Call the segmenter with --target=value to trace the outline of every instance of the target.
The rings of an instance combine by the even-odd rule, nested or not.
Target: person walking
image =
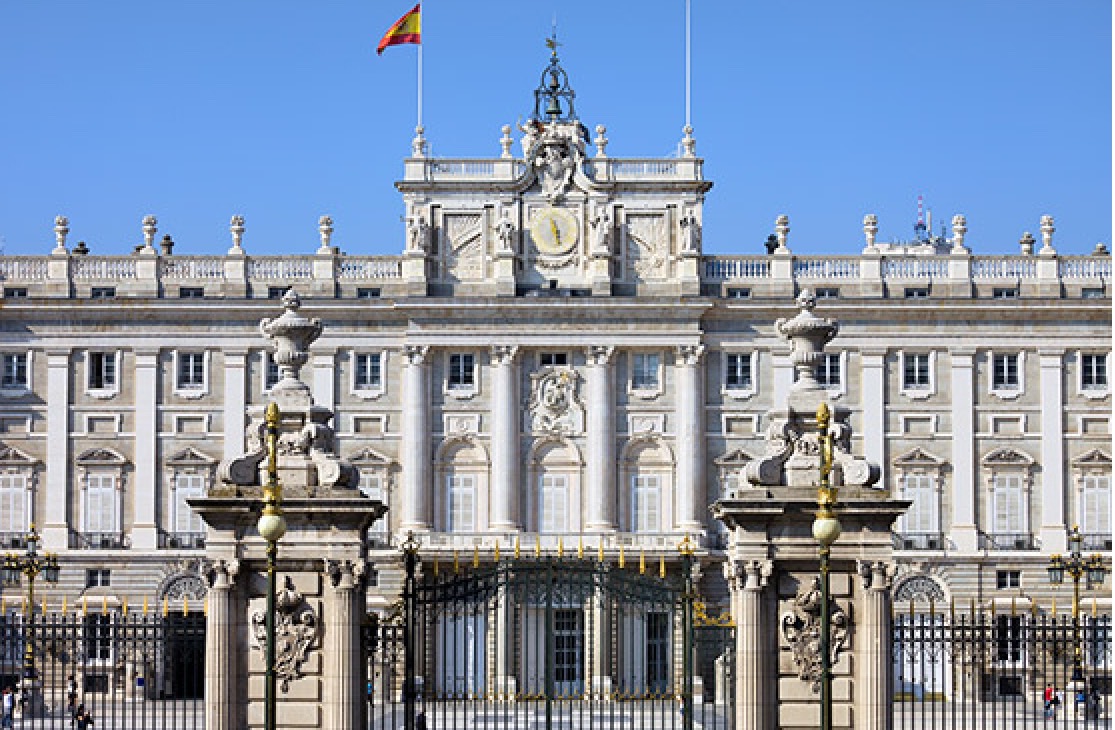
[[[77,730],[87,730],[95,724],[92,716],[86,709],[83,703],[78,705],[77,712],[75,716],[75,722]]]
[[[12,727],[15,702],[15,697],[11,685],[3,689],[2,695],[0,695],[0,726],[7,728]]]

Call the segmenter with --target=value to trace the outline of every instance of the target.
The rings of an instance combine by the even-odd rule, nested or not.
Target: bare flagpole
[[[691,0],[685,0],[685,127],[691,127]]]

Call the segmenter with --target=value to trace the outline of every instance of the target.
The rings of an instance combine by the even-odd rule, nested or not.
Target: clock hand
[[[554,237],[555,244],[559,245],[561,244],[560,231],[555,221],[551,218],[549,222],[550,222],[551,231]]]

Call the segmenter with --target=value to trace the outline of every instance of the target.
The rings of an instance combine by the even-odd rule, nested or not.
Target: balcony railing
[[[1039,548],[1032,533],[982,533],[981,538],[981,548],[987,550],[1035,550]]]
[[[0,532],[0,550],[21,550],[25,548],[27,532],[24,531],[20,532]]]
[[[130,539],[124,532],[84,532],[71,530],[69,544],[70,549],[83,550],[122,549],[130,547]]]
[[[1084,551],[1111,551],[1113,547],[1112,533],[1082,533],[1081,549]]]
[[[894,547],[898,550],[944,550],[946,546],[944,535],[939,532],[903,532],[893,534]]]
[[[158,536],[158,547],[162,549],[205,549],[206,532],[171,532],[160,530]]]
[[[492,552],[498,544],[502,555],[511,555],[517,540],[521,554],[532,554],[537,549],[546,554],[556,553],[559,543],[565,555],[575,555],[579,548],[587,555],[596,555],[602,545],[607,554],[614,555],[622,547],[628,558],[636,557],[640,551],[656,555],[663,552],[676,554],[678,546],[688,534],[683,532],[591,534],[561,533],[433,532],[415,536],[423,547],[434,550],[473,552]],[[711,534],[706,536],[688,535],[695,548],[718,548],[722,542],[720,536]]]

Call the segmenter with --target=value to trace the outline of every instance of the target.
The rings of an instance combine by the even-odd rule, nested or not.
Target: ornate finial
[[[552,58],[557,60],[557,48],[562,44],[557,40],[556,29],[556,17],[552,29],[551,36],[544,40],[546,47],[550,49]]]
[[[687,533],[677,547],[679,554],[686,557],[692,556],[695,552],[695,546],[688,533]]]
[[[863,227],[866,243],[865,251],[871,251],[875,250],[876,238],[878,231],[878,220],[876,214],[866,214],[863,219]]]
[[[319,225],[318,225],[321,243],[318,253],[331,253],[330,243],[333,231],[333,219],[326,215],[319,217]]]
[[[1094,255],[1103,256],[1108,254],[1108,250],[1106,246],[1103,242],[1098,242],[1095,246],[1092,253]]]
[[[281,302],[286,311],[277,319],[265,319],[260,322],[260,331],[275,344],[274,360],[278,364],[281,378],[275,388],[280,390],[295,389],[308,392],[308,387],[298,380],[298,371],[309,359],[308,347],[321,335],[322,327],[320,320],[307,318],[297,313],[301,305],[300,296],[291,288],[283,295]]]
[[[161,240],[161,249],[163,254],[169,256],[173,254],[173,250],[175,243],[170,234],[164,234]]]
[[[596,156],[600,158],[607,158],[606,147],[609,141],[605,135],[606,133],[606,127],[602,124],[598,124],[595,129],[596,133],[596,136],[592,143],[597,147]]]
[[[551,37],[546,40],[546,46],[552,51],[549,63],[542,73],[539,85],[534,92],[535,104],[531,119],[537,122],[576,121],[573,101],[575,94],[569,84],[568,76],[560,64],[557,53],[558,44],[555,27]],[[563,101],[566,106],[563,111]]]
[[[1057,253],[1053,247],[1053,235],[1055,231],[1053,215],[1043,215],[1040,220],[1040,225],[1042,240],[1042,247],[1038,254],[1049,255]]]
[[[1019,241],[1021,254],[1021,255],[1028,256],[1034,253],[1035,238],[1029,231],[1025,231]]]
[[[424,134],[424,125],[418,125],[415,129],[415,135],[412,141],[412,156],[416,158],[422,158],[426,156],[427,148],[427,143]]]
[[[146,215],[142,221],[142,226],[144,238],[144,250],[154,251],[153,245],[154,237],[157,231],[157,218],[153,215]]]
[[[500,139],[501,153],[501,158],[512,158],[512,153],[511,151],[514,141],[511,135],[511,126],[506,124],[501,127],[502,135]]]
[[[405,553],[416,554],[419,547],[419,543],[416,539],[413,531],[408,531],[405,539],[401,547]]]
[[[776,234],[778,242],[778,246],[774,253],[786,254],[790,253],[787,244],[788,234],[790,229],[788,216],[783,214],[777,217],[775,225]]]
[[[829,477],[832,471],[833,459],[833,436],[829,428],[831,415],[828,403],[822,402],[818,407],[816,414],[817,425],[820,438],[820,448],[821,454],[820,474],[821,488],[827,490],[829,486]]]
[[[66,249],[65,245],[67,235],[69,232],[69,222],[67,217],[60,215],[55,218],[54,232],[56,237],[56,246],[52,253],[59,254],[66,254]]]
[[[687,123],[683,128],[682,155],[684,157],[690,158],[695,157],[695,139],[693,136],[693,127]]]
[[[233,215],[230,221],[230,232],[232,236],[233,246],[229,249],[228,254],[233,255],[243,255],[244,251],[241,244],[245,228],[245,220],[243,216],[239,215]]]
[[[813,291],[807,288],[801,291],[796,300],[796,302],[800,309],[805,311],[812,312],[816,306],[816,297]]]
[[[968,251],[964,244],[965,236],[967,230],[966,217],[961,214],[955,214],[952,219],[953,244],[951,249],[953,253],[962,253]]]

